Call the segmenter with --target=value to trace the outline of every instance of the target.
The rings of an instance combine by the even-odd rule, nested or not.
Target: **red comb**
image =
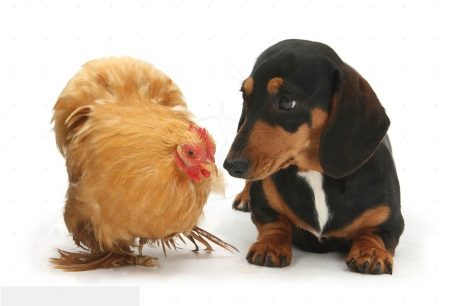
[[[198,127],[191,124],[189,126],[189,131],[195,131],[200,137],[204,142],[209,142],[209,137],[208,133],[205,128]]]
[[[190,124],[188,130],[190,131],[194,131],[200,136],[201,140],[205,143],[207,150],[210,154],[213,159],[214,157],[215,149],[212,144],[210,140],[210,137],[206,129]]]

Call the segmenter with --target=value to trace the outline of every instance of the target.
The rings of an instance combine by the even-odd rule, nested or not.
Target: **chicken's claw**
[[[155,261],[159,258],[157,258],[149,256],[136,256],[135,259],[134,264],[137,265],[149,267],[152,267],[156,266],[161,269],[163,267],[157,262]]]

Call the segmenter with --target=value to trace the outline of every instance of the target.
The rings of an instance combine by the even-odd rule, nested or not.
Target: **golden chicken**
[[[207,131],[199,127],[191,120],[180,90],[168,77],[148,63],[127,57],[94,60],[87,63],[68,83],[55,104],[53,117],[57,146],[66,160],[69,183],[64,214],[65,223],[76,244],[86,252],[68,252],[59,250],[60,257],[51,260],[59,268],[69,271],[78,271],[127,265],[160,266],[152,256],[142,256],[142,248],[146,243],[159,245],[176,248],[175,239],[183,241],[182,234],[194,243],[199,241],[212,251],[207,239],[229,250],[235,248],[196,226],[210,191],[223,192],[223,184],[215,164],[215,143]],[[138,247],[139,255],[134,254],[130,247]]]

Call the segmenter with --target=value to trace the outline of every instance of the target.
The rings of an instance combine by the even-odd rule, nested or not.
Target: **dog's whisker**
[[[245,78],[242,74],[235,66],[228,62],[226,63],[233,68],[237,73],[238,71],[238,73],[241,77],[243,79],[239,80],[241,85],[242,83],[245,79]]]

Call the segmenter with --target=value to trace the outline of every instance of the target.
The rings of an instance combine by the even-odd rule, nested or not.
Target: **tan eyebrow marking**
[[[244,81],[243,87],[246,95],[250,95],[252,93],[254,84],[254,80],[251,76]]]
[[[273,94],[278,91],[279,87],[280,88],[284,81],[283,79],[279,77],[274,77],[276,78],[273,78],[268,82],[267,89],[269,93]]]

